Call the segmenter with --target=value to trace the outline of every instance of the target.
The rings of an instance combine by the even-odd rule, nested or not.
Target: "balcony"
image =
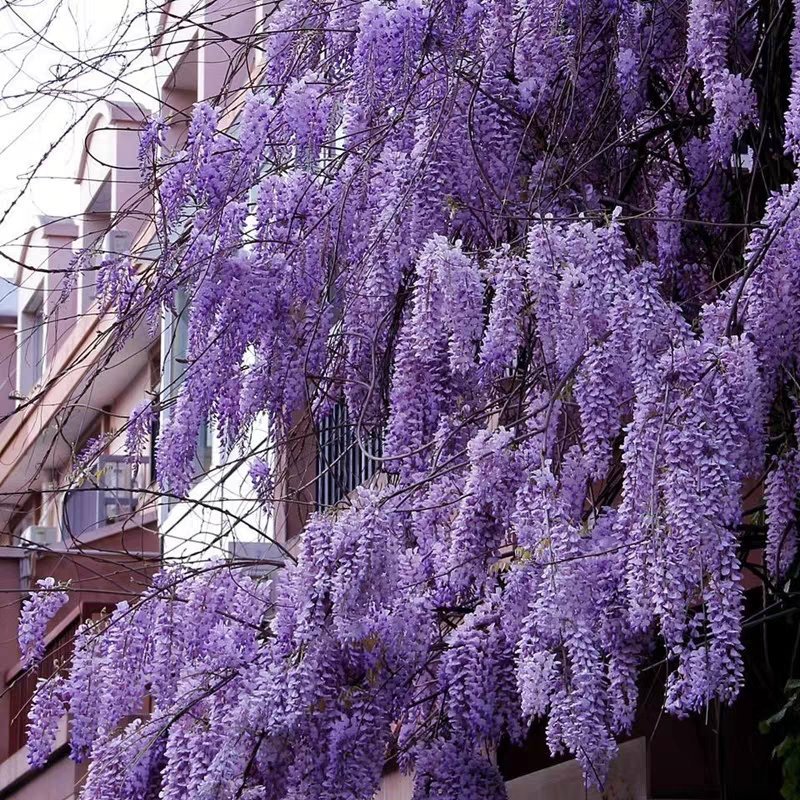
[[[80,484],[69,489],[65,494],[62,517],[62,537],[64,541],[80,540],[88,534],[108,525],[126,521],[146,504],[148,496],[145,491],[149,483],[150,459],[108,455],[99,457],[93,467],[87,470]]]

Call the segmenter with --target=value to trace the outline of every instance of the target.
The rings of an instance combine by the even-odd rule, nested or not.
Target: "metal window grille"
[[[329,414],[319,422],[318,431],[316,494],[317,510],[324,510],[336,505],[346,498],[352,491],[370,479],[379,470],[379,462],[374,460],[382,455],[382,440],[380,432],[361,433],[361,447],[356,439],[355,429],[348,416],[345,403],[341,400],[333,408]]]

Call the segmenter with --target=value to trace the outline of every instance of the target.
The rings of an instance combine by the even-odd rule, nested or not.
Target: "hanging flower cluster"
[[[47,626],[56,614],[68,602],[68,595],[62,586],[51,576],[37,581],[36,589],[22,604],[18,632],[18,639],[23,667],[31,666],[42,660],[46,650],[45,637]]]
[[[41,754],[55,716],[70,708],[73,754],[93,759],[82,798],[372,798],[388,757],[415,774],[414,800],[484,800],[505,794],[491,755],[503,738],[520,741],[532,719],[545,718],[549,749],[578,758],[588,782],[600,784],[637,710],[637,674],[656,639],[667,656],[666,710],[683,715],[735,698],[743,682],[741,544],[745,489],[766,472],[766,561],[772,577],[785,576],[797,552],[798,414],[793,397],[800,341],[800,189],[790,172],[744,216],[741,197],[758,183],[736,165],[758,119],[759,82],[750,80],[763,31],[739,3],[468,0],[464,2],[300,0],[280,5],[270,17],[262,86],[246,102],[235,131],[223,131],[214,107],[197,105],[184,149],[153,161],[163,122],[145,133],[142,175],[152,177],[162,254],[154,269],[135,278],[124,269],[102,273],[107,305],[156,314],[185,289],[191,299],[186,378],[158,443],[158,473],[166,489],[180,495],[189,485],[200,424],[212,417],[226,448],[244,447],[253,421],[266,411],[277,449],[291,439],[297,419],[318,417],[343,400],[357,441],[383,436],[380,487],[362,487],[336,516],[314,515],[305,529],[298,563],[282,571],[274,609],[267,588],[228,569],[162,574],[148,595],[80,634],[71,672],[63,686],[38,692],[32,732]],[[257,461],[252,474],[263,503],[270,502],[281,479]],[[787,120],[773,161],[797,146],[795,88]]]

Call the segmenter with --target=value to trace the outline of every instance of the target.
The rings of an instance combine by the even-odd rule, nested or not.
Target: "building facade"
[[[134,408],[154,397],[169,414],[169,397],[179,389],[186,313],[165,314],[159,332],[142,323],[127,331],[124,347],[115,346],[118,323],[100,301],[95,280],[104,258],[153,253],[152,201],[137,181],[140,132],[151,113],[158,113],[170,124],[170,149],[182,145],[195,102],[209,97],[229,106],[232,117],[257,64],[254,52],[240,60],[234,40],[253,31],[264,11],[248,0],[211,4],[179,0],[160,4],[147,21],[155,32],[149,50],[151,69],[135,77],[127,98],[98,103],[81,132],[85,144],[74,167],[77,203],[59,216],[34,219],[22,247],[15,281],[0,284],[0,594],[7,599],[0,610],[6,635],[0,647],[0,798],[64,800],[77,795],[86,768],[68,759],[67,720],[63,719],[53,756],[42,770],[29,769],[25,741],[28,709],[37,679],[53,676],[68,661],[77,625],[107,612],[123,599],[136,598],[163,563],[228,556],[251,559],[265,557],[254,533],[268,525],[252,495],[245,462],[232,469],[222,458],[210,427],[198,443],[198,477],[186,501],[162,496],[156,489],[154,447],[159,423],[154,424],[147,444],[134,459],[124,451],[124,428]],[[46,656],[36,671],[23,669],[14,634],[22,602],[38,580],[47,576],[69,584],[69,600],[48,626]]]
[[[4,630],[14,632],[22,601],[38,580],[50,576],[69,585],[69,600],[49,626],[46,657],[36,671],[23,669],[14,635],[7,635],[0,646],[0,673],[4,687],[0,704],[0,797],[69,798],[82,778],[81,768],[68,759],[65,720],[52,759],[45,769],[34,771],[28,768],[25,741],[28,708],[37,679],[51,677],[68,659],[77,625],[140,593],[159,564],[161,556],[157,508],[145,490],[151,480],[151,453],[145,451],[133,461],[122,453],[118,432],[134,408],[159,380],[158,344],[143,328],[135,330],[120,350],[110,347],[114,323],[101,310],[93,281],[96,270],[75,271],[70,265],[85,247],[110,249],[131,232],[124,224],[117,237],[106,237],[107,226],[131,203],[131,193],[119,173],[134,163],[141,119],[130,104],[104,105],[91,122],[88,134],[102,126],[113,166],[99,177],[88,159],[81,160],[76,175],[87,204],[70,218],[38,218],[23,243],[16,289],[7,293],[15,300],[13,336],[3,328],[0,374],[4,380],[0,404],[4,409],[0,440],[0,592],[9,600],[3,604]]]

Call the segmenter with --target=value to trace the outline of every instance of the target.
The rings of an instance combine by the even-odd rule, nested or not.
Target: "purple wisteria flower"
[[[48,625],[59,610],[68,602],[67,585],[57,582],[52,576],[37,581],[35,590],[22,604],[18,633],[18,640],[24,668],[32,666],[42,659],[45,653],[45,633]]]
[[[225,452],[248,459],[251,488],[278,521],[306,520],[273,584],[232,561],[166,566],[143,595],[80,627],[69,672],[38,687],[30,731],[35,762],[47,757],[59,718],[69,708],[72,758],[91,761],[82,799],[371,799],[389,763],[414,774],[414,800],[500,800],[506,790],[492,755],[541,719],[550,754],[577,758],[587,784],[602,784],[639,707],[638,676],[657,643],[668,663],[664,709],[680,717],[735,700],[745,680],[743,551],[764,547],[769,589],[793,574],[798,555],[800,296],[799,90],[800,34],[794,24],[786,63],[763,68],[764,34],[740,2],[635,3],[415,0],[297,0],[274,9],[259,30],[263,85],[253,86],[232,126],[230,108],[205,99],[194,106],[182,150],[163,153],[163,124],[154,119],[142,136],[141,174],[154,175],[155,229],[163,251],[147,270],[127,256],[102,262],[97,295],[126,335],[141,317],[159,325],[165,310],[188,321],[181,384],[163,411],[144,401],[131,415],[125,437],[131,457],[146,445],[158,409],[157,473],[163,490],[185,496],[196,476],[198,435],[212,423]],[[65,593],[51,582],[24,604],[19,639],[27,664],[41,657],[43,632]],[[342,499],[330,513],[314,503],[319,468],[341,485]],[[251,452],[259,422],[269,421],[269,458]],[[75,469],[86,474],[109,438],[90,443]],[[744,501],[753,486],[763,487],[764,515]],[[780,84],[788,97],[764,97]]]

